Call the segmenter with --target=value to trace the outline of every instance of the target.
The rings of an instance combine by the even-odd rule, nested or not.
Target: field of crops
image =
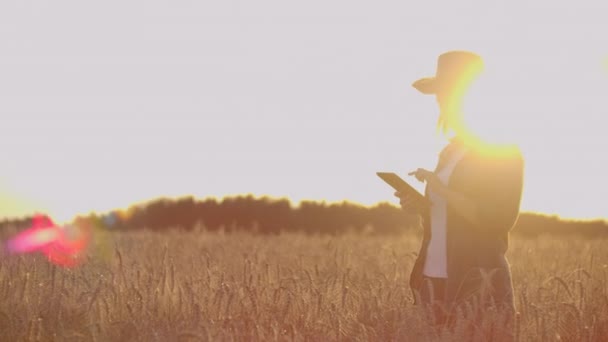
[[[4,341],[36,340],[87,341],[196,341],[200,340],[293,341],[315,340],[444,341],[469,339],[456,329],[433,328],[428,325],[422,310],[412,305],[412,296],[408,286],[409,275],[421,236],[410,233],[399,236],[347,235],[332,236],[295,234],[265,235],[170,231],[163,233],[139,231],[118,233],[98,233],[85,263],[78,268],[64,269],[48,264],[44,258],[34,255],[4,257],[0,262],[0,339]],[[509,258],[512,265],[518,313],[515,330],[517,339],[523,341],[608,341],[608,240],[542,236],[537,238],[512,238]],[[484,328],[479,327],[476,338],[484,339]]]

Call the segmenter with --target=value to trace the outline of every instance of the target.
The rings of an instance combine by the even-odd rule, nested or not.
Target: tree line
[[[161,198],[131,206],[124,210],[117,210],[101,214],[93,213],[83,218],[95,223],[97,227],[114,230],[133,230],[144,229],[161,231],[172,228],[187,230],[202,229],[209,231],[232,231],[243,230],[266,234],[287,231],[314,233],[338,234],[348,232],[359,232],[379,234],[392,234],[419,227],[421,222],[417,215],[408,214],[399,207],[390,203],[381,203],[371,206],[365,206],[351,202],[329,203],[318,201],[303,201],[295,206],[286,198],[279,199],[247,195],[234,197],[198,199],[187,197],[173,199]],[[535,213],[523,213],[520,217],[512,233],[526,235],[555,234],[575,234],[593,237],[608,234],[608,222],[600,219],[591,221],[564,220],[555,215],[551,216]],[[10,225],[27,226],[30,220],[26,218],[19,220],[4,220],[1,225]]]

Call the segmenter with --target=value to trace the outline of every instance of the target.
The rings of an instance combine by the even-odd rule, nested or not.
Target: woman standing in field
[[[476,323],[491,312],[501,315],[508,322],[512,322],[514,310],[513,290],[509,265],[505,256],[508,245],[508,234],[518,217],[523,181],[523,158],[518,148],[492,146],[479,140],[466,128],[462,119],[462,99],[470,85],[483,69],[483,61],[477,54],[464,51],[450,51],[439,56],[436,76],[415,81],[413,86],[422,93],[435,95],[439,108],[438,126],[444,133],[453,132],[454,136],[440,154],[438,164],[433,172],[420,168],[409,174],[426,183],[425,195],[431,204],[426,207],[404,194],[396,193],[403,208],[409,211],[417,210],[423,217],[424,236],[421,248],[411,274],[410,283],[416,302],[432,306],[436,323],[451,322],[464,315],[469,316],[474,315]]]

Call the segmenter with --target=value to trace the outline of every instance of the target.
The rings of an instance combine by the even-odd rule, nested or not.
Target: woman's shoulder
[[[503,169],[519,169],[523,168],[524,162],[524,158],[521,150],[517,144],[494,144],[484,143],[482,144],[478,144],[470,148],[468,153],[471,159],[476,161],[479,166]]]

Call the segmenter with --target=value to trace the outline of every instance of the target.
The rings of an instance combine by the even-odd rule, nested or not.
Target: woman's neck
[[[482,142],[479,138],[471,133],[469,133],[462,131],[464,132],[459,132],[447,140],[452,144],[460,145],[467,148],[471,148],[480,145]]]

